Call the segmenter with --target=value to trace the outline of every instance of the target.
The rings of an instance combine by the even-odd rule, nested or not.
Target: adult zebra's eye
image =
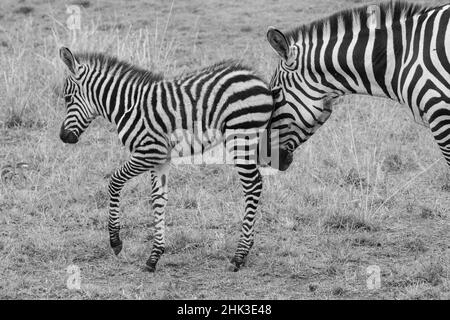
[[[67,104],[72,102],[72,95],[67,95],[64,97],[66,104],[67,102]]]
[[[294,71],[295,70],[297,66],[297,61],[295,60],[297,59],[291,58],[290,59],[284,62],[284,65],[285,69],[286,69],[290,71]]]

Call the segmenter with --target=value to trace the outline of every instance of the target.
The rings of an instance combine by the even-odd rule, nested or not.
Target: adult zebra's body
[[[279,147],[290,153],[308,139],[331,115],[331,102],[333,98],[347,94],[365,94],[390,98],[408,106],[412,112],[415,119],[430,127],[432,133],[450,166],[450,5],[435,7],[427,7],[401,2],[392,2],[379,5],[373,5],[337,13],[330,17],[289,31],[286,35],[273,28],[269,28],[267,35],[269,43],[282,58],[271,81],[271,88],[274,92],[276,108],[273,118],[271,129],[279,129]]]
[[[183,77],[171,80],[164,80],[159,76],[102,54],[85,54],[73,55],[68,48],[61,48],[60,56],[70,72],[66,80],[64,91],[67,108],[67,114],[61,128],[60,136],[63,142],[75,144],[94,117],[101,115],[117,126],[118,133],[121,140],[131,153],[131,158],[112,175],[109,186],[110,201],[109,212],[109,223],[110,243],[116,255],[122,250],[122,243],[119,236],[119,195],[126,181],[146,171],[152,171],[152,204],[155,221],[155,232],[152,252],[146,264],[147,270],[154,271],[157,262],[164,251],[164,215],[167,198],[167,169],[172,149],[178,144],[189,143],[188,147],[194,152],[202,152],[220,142],[226,134],[226,130],[244,131],[244,140],[237,139],[238,149],[246,144],[250,149],[258,142],[254,139],[249,142],[245,140],[247,129],[257,130],[266,128],[273,109],[273,100],[267,85],[253,71],[234,62],[224,62]],[[237,161],[236,165],[245,193],[245,213],[240,241],[232,262],[238,271],[253,242],[253,229],[255,214],[262,187],[261,177],[256,163],[251,161],[243,162]],[[193,140],[181,141],[186,134],[177,134],[180,130],[188,134]],[[238,151],[233,154],[234,160],[239,160]]]

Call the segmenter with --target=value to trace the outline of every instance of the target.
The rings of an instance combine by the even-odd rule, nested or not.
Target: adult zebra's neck
[[[390,98],[405,104],[410,93],[404,91],[406,83],[419,77],[420,70],[416,71],[418,59],[417,54],[420,47],[426,50],[438,45],[435,37],[438,32],[436,25],[443,11],[443,7],[428,8],[420,7],[404,3],[395,3],[379,7],[375,6],[364,7],[356,10],[340,13],[325,20],[291,31],[288,35],[294,42],[294,46],[298,49],[299,74],[310,88],[311,92],[318,91],[318,95],[366,94]],[[370,13],[372,7],[379,8],[376,20],[372,19]],[[434,28],[424,28],[425,25],[434,26]]]
[[[310,86],[310,90],[317,91],[318,95],[331,95],[338,96],[348,94],[365,94],[386,97],[399,100],[400,96],[398,85],[398,75],[402,62],[402,28],[401,23],[393,23],[382,19],[385,24],[370,28],[363,24],[363,20],[354,19],[351,24],[339,19],[330,22],[321,28],[315,28],[311,31],[300,35],[296,45],[299,52],[299,71],[306,84]]]

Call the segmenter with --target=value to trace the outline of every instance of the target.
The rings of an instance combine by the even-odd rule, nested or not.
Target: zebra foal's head
[[[90,104],[88,99],[87,80],[89,72],[87,65],[79,63],[76,58],[69,49],[65,47],[61,47],[59,53],[61,59],[68,69],[69,73],[65,80],[63,94],[67,111],[66,116],[62,124],[60,131],[60,139],[65,143],[77,143],[80,136],[89,125],[96,115],[95,110]]]

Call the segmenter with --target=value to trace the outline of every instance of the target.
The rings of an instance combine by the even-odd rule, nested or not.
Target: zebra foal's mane
[[[155,73],[137,66],[125,61],[120,60],[117,58],[103,53],[89,52],[84,52],[82,53],[76,53],[75,58],[79,61],[77,62],[88,64],[92,68],[97,70],[105,74],[111,72],[116,73],[119,77],[127,73],[128,73],[130,78],[137,78],[141,81],[150,82],[154,82],[159,81],[165,79],[161,73]]]
[[[368,9],[375,4],[370,4],[364,6],[345,10],[338,12],[328,17],[314,21],[308,24],[301,25],[286,32],[285,34],[287,38],[295,43],[299,40],[300,36],[308,33],[315,29],[319,31],[323,30],[326,26],[335,25],[340,21],[342,21],[346,27],[351,27],[354,20],[367,21],[368,17]],[[381,14],[385,16],[389,15],[395,21],[405,18],[412,17],[418,14],[424,13],[431,9],[435,8],[435,6],[429,6],[420,4],[416,4],[403,1],[390,1],[376,4],[379,8]]]
[[[121,60],[113,56],[108,55],[104,53],[92,52],[75,53],[75,56],[78,62],[87,64],[92,68],[106,74],[110,72],[117,74],[119,76],[129,73],[130,78],[137,77],[143,81],[156,82],[163,80],[164,78],[163,73],[155,73],[135,65],[126,61]],[[181,80],[201,74],[212,72],[227,68],[231,71],[240,70],[254,71],[251,68],[241,63],[240,61],[229,59],[195,70],[191,70],[183,73],[173,78],[175,80]]]

